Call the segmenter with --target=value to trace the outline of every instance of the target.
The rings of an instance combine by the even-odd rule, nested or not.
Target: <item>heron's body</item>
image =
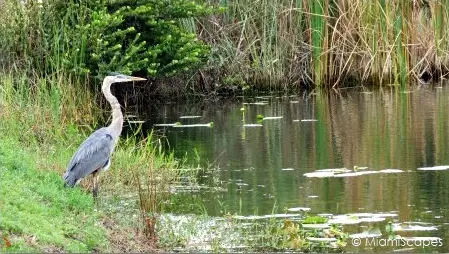
[[[97,171],[103,170],[107,170],[110,163],[110,157],[114,149],[114,142],[112,136],[107,128],[100,128],[88,137],[80,146],[72,158],[67,168],[64,178],[67,185],[72,187],[83,178]]]
[[[97,130],[88,137],[80,146],[73,156],[63,177],[66,186],[74,187],[81,179],[91,174],[94,176],[93,193],[95,197],[97,194],[98,181],[97,177],[99,172],[109,168],[113,151],[118,140],[123,126],[123,117],[118,100],[111,94],[110,87],[112,83],[119,82],[124,82],[142,80],[146,79],[120,75],[108,76],[103,80],[102,91],[106,99],[110,104],[112,108],[112,122],[108,127],[104,127]]]

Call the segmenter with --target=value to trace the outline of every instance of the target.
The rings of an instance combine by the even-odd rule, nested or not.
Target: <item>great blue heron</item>
[[[112,95],[110,88],[113,83],[137,81],[147,80],[143,78],[128,76],[120,74],[105,77],[102,87],[102,91],[106,99],[110,104],[112,108],[112,122],[108,127],[104,127],[97,130],[88,137],[80,146],[72,158],[63,177],[65,182],[65,186],[73,187],[83,178],[91,174],[93,175],[93,196],[97,198],[98,192],[98,175],[100,171],[109,169],[110,165],[110,157],[113,152],[123,127],[123,115],[121,111],[120,105],[116,97]]]

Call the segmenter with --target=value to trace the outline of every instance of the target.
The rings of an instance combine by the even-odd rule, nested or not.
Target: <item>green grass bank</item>
[[[0,136],[1,210],[0,231],[4,237],[2,247],[10,251],[68,251],[72,252],[115,251],[127,252],[153,250],[157,244],[148,240],[156,234],[155,227],[144,222],[161,212],[160,204],[169,198],[168,186],[177,181],[179,176],[190,174],[189,170],[180,171],[180,163],[169,154],[162,153],[157,144],[157,139],[148,134],[147,139],[139,139],[135,136],[122,137],[113,156],[111,170],[102,174],[100,189],[100,198],[96,204],[91,196],[90,189],[91,180],[89,177],[81,182],[80,186],[72,189],[63,187],[62,175],[71,157],[81,142],[103,121],[103,113],[96,104],[95,99],[88,91],[81,93],[75,91],[72,79],[61,76],[57,78],[29,78],[23,73],[4,72],[0,79]],[[116,202],[127,199],[139,212],[136,218],[113,209]],[[79,99],[90,102],[82,104]],[[108,115],[109,111],[105,110],[104,115]],[[87,105],[82,108],[76,105]]]
[[[38,154],[34,153],[16,140],[0,135],[0,162],[1,186],[0,190],[1,206],[1,216],[0,227],[3,237],[2,250],[10,252],[80,252],[107,251],[111,248],[106,231],[102,223],[102,213],[96,211],[92,196],[79,188],[71,189],[64,188],[60,174],[54,171],[42,170],[37,169]]]

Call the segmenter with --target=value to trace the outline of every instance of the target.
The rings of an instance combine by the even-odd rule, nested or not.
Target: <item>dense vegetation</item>
[[[449,1],[393,1],[377,0],[373,1],[299,0],[290,1],[280,0],[266,0],[260,1],[241,0],[237,1],[219,1],[227,3],[227,12],[201,20],[203,38],[210,43],[221,61],[222,71],[227,75],[222,79],[233,81],[239,80],[258,89],[281,90],[313,84],[318,87],[328,86],[337,88],[354,85],[354,81],[378,85],[397,84],[405,87],[421,78],[427,81],[432,78],[436,80],[447,74],[448,58],[448,36],[447,32],[449,16]]]
[[[337,87],[354,85],[354,81],[381,85],[398,84],[404,87],[420,79],[425,81],[438,80],[447,73],[447,53],[449,45],[446,30],[449,16],[446,10],[449,5],[446,1],[343,1],[323,0],[291,1],[280,0],[272,1],[188,1],[184,0],[170,1],[143,0],[137,1],[119,0],[115,1],[99,0],[86,2],[78,1],[23,1],[9,0],[2,3],[0,38],[0,64],[5,67],[31,70],[39,76],[63,73],[67,76],[92,80],[94,85],[106,73],[113,71],[135,74],[152,78],[151,86],[147,86],[144,94],[153,94],[155,89],[165,95],[219,92],[224,91],[258,90],[283,91],[300,88],[328,86]]]

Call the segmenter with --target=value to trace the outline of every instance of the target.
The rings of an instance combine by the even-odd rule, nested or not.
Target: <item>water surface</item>
[[[201,183],[212,188],[193,193],[185,194],[200,200],[209,215],[218,216],[228,213],[244,216],[286,213],[288,208],[302,207],[310,208],[309,214],[390,213],[397,215],[387,220],[394,223],[409,222],[426,222],[437,230],[413,230],[397,233],[403,236],[415,236],[438,237],[444,240],[444,245],[433,250],[449,252],[449,190],[449,170],[418,170],[418,168],[449,164],[449,87],[440,87],[420,87],[405,93],[390,87],[372,91],[358,89],[319,94],[305,94],[290,96],[277,96],[244,97],[232,100],[211,103],[158,105],[147,111],[144,127],[148,129],[153,128],[166,137],[166,149],[175,151],[177,157],[182,158],[187,155],[189,163],[205,165],[211,163],[219,168],[213,172],[198,176]],[[354,166],[369,168],[365,170],[401,169],[402,173],[376,174],[342,177],[310,178],[303,175],[316,170],[331,168],[345,168],[353,170]],[[385,237],[385,220],[383,224],[367,223],[347,228],[352,233],[360,233],[369,228],[379,228]],[[214,123],[212,128],[203,126],[190,128],[154,127],[153,124],[168,124],[176,122],[187,124],[199,124]],[[390,249],[365,246],[363,250],[385,251]],[[257,115],[274,118],[258,122]],[[353,251],[362,250],[349,245],[347,249]]]

